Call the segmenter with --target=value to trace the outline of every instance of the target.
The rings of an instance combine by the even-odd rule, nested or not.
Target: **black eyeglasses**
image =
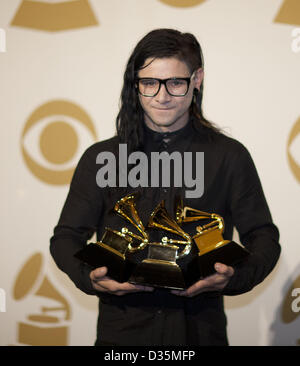
[[[165,79],[151,78],[137,78],[137,86],[138,92],[142,95],[146,97],[152,97],[156,96],[159,92],[162,84],[164,85],[169,95],[174,96],[185,96],[189,89],[190,82],[195,73],[193,73],[190,77],[186,78],[175,78],[177,77]]]

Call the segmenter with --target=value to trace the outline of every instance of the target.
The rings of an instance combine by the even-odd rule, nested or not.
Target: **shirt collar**
[[[192,132],[193,128],[192,127],[192,123],[190,120],[185,126],[178,130],[170,132],[158,132],[151,129],[145,124],[144,125],[145,138],[149,143],[150,141],[159,143],[163,141],[167,141],[168,143],[172,143],[176,141],[179,137],[181,138],[187,136],[189,136]]]

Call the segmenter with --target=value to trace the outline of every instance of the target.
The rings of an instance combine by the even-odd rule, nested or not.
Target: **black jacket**
[[[55,228],[50,247],[51,253],[59,268],[67,274],[79,289],[88,294],[94,294],[100,297],[98,328],[96,345],[227,345],[226,320],[223,305],[223,295],[236,295],[249,291],[266,277],[274,267],[280,254],[279,233],[272,220],[256,169],[250,155],[244,146],[235,140],[222,134],[199,132],[190,123],[179,132],[164,135],[145,128],[145,138],[144,151],[150,159],[151,152],[164,150],[170,153],[174,151],[185,152],[204,152],[204,192],[200,198],[185,198],[186,187],[169,187],[141,187],[134,189],[130,187],[99,188],[96,182],[96,175],[100,167],[95,161],[99,152],[110,151],[116,154],[118,150],[118,141],[116,137],[94,144],[83,155],[75,171],[67,198],[58,223]],[[203,293],[191,298],[178,297],[163,289],[157,289],[152,293],[134,293],[123,296],[96,293],[91,284],[89,277],[90,267],[73,257],[75,253],[82,248],[95,232],[99,241],[106,226],[119,230],[125,223],[121,217],[111,214],[111,209],[116,201],[131,191],[140,191],[142,197],[137,203],[137,208],[143,222],[147,223],[150,213],[160,201],[165,200],[167,211],[173,212],[174,196],[179,195],[184,198],[184,205],[208,212],[218,213],[224,218],[225,226],[224,239],[232,239],[233,227],[237,229],[241,241],[252,253],[247,259],[234,267],[235,273],[222,293]],[[162,234],[158,231],[153,234],[156,239],[162,238]]]

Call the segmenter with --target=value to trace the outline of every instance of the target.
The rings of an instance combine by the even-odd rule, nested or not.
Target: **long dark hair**
[[[128,61],[124,76],[124,82],[121,94],[121,103],[120,110],[116,119],[116,128],[120,143],[127,143],[128,151],[133,151],[141,147],[143,143],[143,128],[144,114],[139,99],[135,84],[138,72],[144,65],[147,58],[160,58],[175,57],[181,61],[185,62],[189,69],[190,73],[199,68],[204,68],[202,51],[199,43],[195,37],[190,33],[181,33],[180,31],[172,29],[157,29],[152,31],[140,40],[134,49]],[[195,128],[203,131],[203,127],[208,132],[220,132],[220,130],[203,116],[202,108],[203,90],[203,80],[199,92],[195,89],[193,101],[190,108],[190,112]]]

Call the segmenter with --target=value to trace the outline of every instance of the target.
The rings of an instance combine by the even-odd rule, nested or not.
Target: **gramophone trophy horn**
[[[131,194],[120,199],[114,206],[114,212],[118,214],[131,224],[138,230],[139,234],[137,234],[131,231],[126,227],[122,227],[121,230],[114,230],[108,227],[107,226],[101,240],[95,243],[90,243],[82,250],[75,254],[76,257],[95,268],[99,267],[106,266],[108,270],[107,275],[119,282],[126,282],[129,278],[135,266],[129,254],[144,249],[148,244],[148,236],[136,209],[136,203],[137,195]]]
[[[156,228],[171,232],[176,234],[184,238],[184,241],[180,240],[170,239],[166,237],[162,238],[164,239],[163,246],[167,241],[167,243],[174,244],[185,245],[185,248],[178,254],[177,258],[180,258],[189,254],[191,249],[192,240],[189,234],[186,233],[169,214],[166,209],[164,201],[161,201],[152,213],[148,223],[148,227],[152,228]]]
[[[232,265],[238,262],[250,253],[248,251],[242,244],[223,239],[224,225],[224,220],[220,215],[213,213],[209,213],[188,207],[184,207],[181,213],[181,217],[180,219],[182,223],[194,222],[199,221],[204,223],[196,227],[196,233],[192,238],[198,249],[198,258],[195,259],[197,263],[190,262],[191,271],[195,271],[195,267],[197,267],[203,278],[215,272],[214,265],[217,261],[218,262],[228,265]]]
[[[142,237],[130,231],[126,227],[122,228],[122,232],[127,234],[130,237],[139,241],[138,246],[133,246],[130,242],[127,249],[131,252],[144,249],[148,242],[148,235],[142,222],[139,216],[136,208],[136,204],[137,194],[132,193],[120,199],[115,205],[114,210],[121,216],[131,223],[142,235]]]
[[[180,225],[182,224],[183,212],[184,207],[183,206],[183,201],[181,197],[180,196],[176,196],[174,200],[175,205],[175,218],[176,222]]]

